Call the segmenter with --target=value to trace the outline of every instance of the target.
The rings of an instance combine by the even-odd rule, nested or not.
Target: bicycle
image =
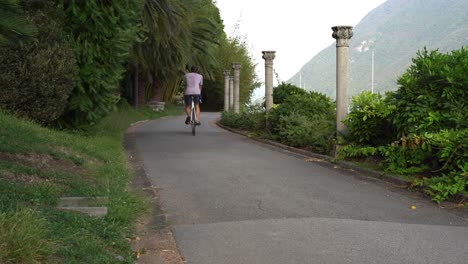
[[[196,117],[195,102],[194,104],[195,99],[194,95],[192,95],[190,96],[191,100],[191,107],[190,122],[192,134],[194,137],[196,133],[196,128],[197,124],[196,123]]]

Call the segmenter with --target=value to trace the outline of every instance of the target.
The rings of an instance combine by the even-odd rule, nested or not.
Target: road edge
[[[220,123],[220,118],[213,123],[223,129],[246,137],[252,140],[265,144],[269,145],[298,154],[323,160],[336,165],[344,169],[351,170],[358,173],[385,181],[403,188],[409,189],[412,183],[411,181],[400,178],[394,175],[383,172],[378,171],[368,168],[364,168],[356,165],[350,162],[342,161],[336,161],[333,157],[321,154],[319,154],[309,151],[285,145],[275,141],[258,138],[253,136],[248,132],[237,129],[232,128],[225,126]],[[468,200],[468,195],[460,195],[454,199],[462,202],[459,203],[466,203]],[[450,201],[447,201],[440,204],[454,203]],[[430,197],[421,192],[422,195],[430,199]]]
[[[140,264],[181,264],[185,263],[175,240],[171,226],[167,222],[166,215],[162,208],[159,191],[158,187],[152,184],[146,172],[143,161],[138,151],[136,143],[135,132],[136,128],[149,121],[145,120],[130,125],[124,133],[123,142],[123,146],[127,161],[133,176],[130,182],[130,188],[138,193],[142,193],[145,198],[149,201],[150,210],[134,224],[139,236],[131,242],[132,249],[137,253],[137,259],[135,263]]]

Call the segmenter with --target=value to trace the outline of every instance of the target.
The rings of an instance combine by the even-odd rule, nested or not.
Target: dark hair
[[[191,68],[191,72],[196,72],[194,73],[198,72],[198,67],[196,66],[192,66]]]

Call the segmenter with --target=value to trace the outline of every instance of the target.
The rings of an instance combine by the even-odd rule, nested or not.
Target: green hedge
[[[436,50],[430,52],[425,49],[419,52],[408,70],[398,79],[399,88],[395,93],[391,93],[389,99],[391,104],[395,105],[397,110],[392,117],[393,124],[397,127],[400,135],[405,134],[431,132],[437,132],[443,129],[461,129],[468,128],[468,45],[459,50],[455,50],[450,53],[445,54],[441,53]]]
[[[0,108],[35,120],[41,123],[48,124],[59,118],[63,113],[77,77],[77,67],[73,51],[67,39],[62,32],[64,17],[63,9],[54,5],[51,1],[45,1],[41,3],[25,4],[26,13],[38,30],[37,38],[27,42],[23,41],[16,43],[11,43],[0,47]]]
[[[142,7],[142,1],[138,0],[118,1],[108,1],[91,0],[87,1],[66,1],[65,9],[66,15],[66,25],[65,29],[72,37],[79,68],[79,80],[76,84],[71,96],[62,121],[65,125],[84,126],[94,123],[114,109],[120,98],[119,90],[119,83],[125,71],[125,64],[128,59],[130,50],[138,39],[139,25]]]

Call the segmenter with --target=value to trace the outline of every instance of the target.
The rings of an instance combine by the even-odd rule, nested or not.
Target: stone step
[[[58,207],[56,208],[62,210],[78,212],[86,214],[90,216],[99,217],[105,217],[107,214],[107,207],[79,207],[71,206],[68,206],[64,207]]]
[[[58,207],[91,207],[100,206],[104,205],[108,203],[108,197],[63,197],[59,199]]]
[[[109,201],[108,197],[61,197],[57,205],[57,209],[64,210],[73,211],[83,213],[91,216],[98,217],[105,217],[107,214],[107,207],[105,206]]]

